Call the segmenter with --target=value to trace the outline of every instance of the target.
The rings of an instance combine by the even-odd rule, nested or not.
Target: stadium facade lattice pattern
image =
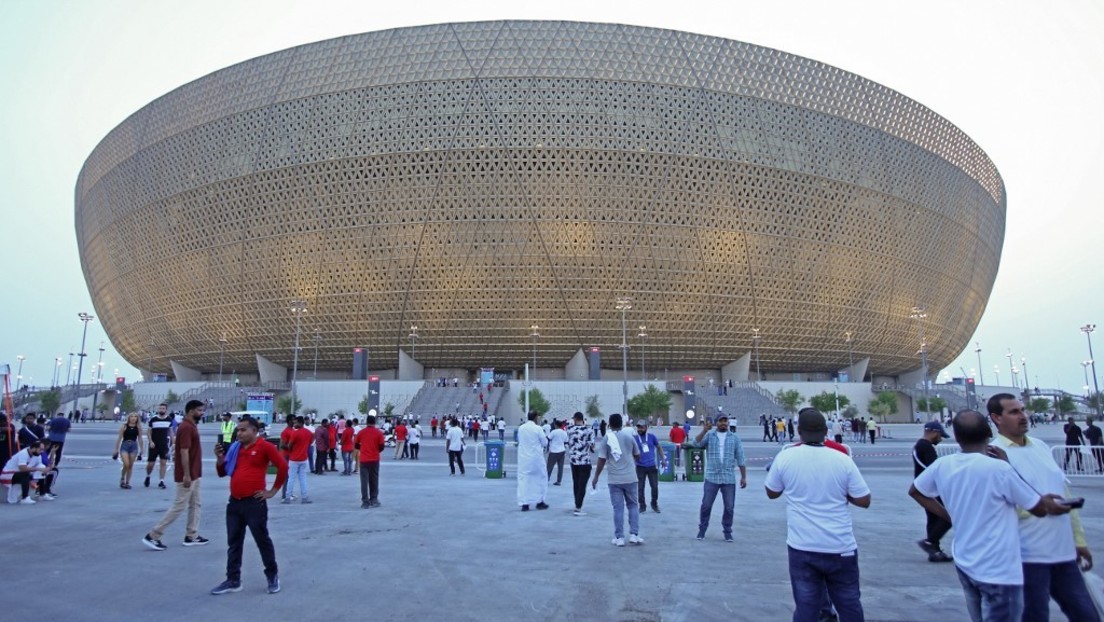
[[[530,325],[539,325],[538,365],[564,365],[579,348],[601,346],[609,367],[620,367],[621,322],[614,298],[632,296],[628,332],[638,366],[638,325],[646,325],[645,358],[648,369],[716,368],[753,350],[752,329],[759,328],[762,371],[834,371],[848,364],[845,331],[853,332],[854,358],[871,357],[870,373],[895,374],[918,367],[919,324],[908,316],[913,305],[927,308],[924,330],[934,370],[956,357],[977,326],[996,276],[1003,241],[1006,200],[1003,181],[987,154],[950,122],[900,93],[830,65],[738,41],[660,29],[593,23],[501,21],[434,25],[360,34],[283,50],[215,72],[168,93],[131,115],[95,147],[76,185],[76,228],[83,268],[96,310],[115,347],[134,365],[168,372],[170,359],[204,371],[217,371],[222,333],[226,333],[226,369],[256,370],[255,352],[290,367],[295,320],[289,301],[306,299],[301,362],[313,360],[313,332],[321,334],[320,369],[348,370],[353,346],[369,346],[373,369],[392,368],[413,324],[419,326],[415,357],[429,368],[519,368],[531,359]]]

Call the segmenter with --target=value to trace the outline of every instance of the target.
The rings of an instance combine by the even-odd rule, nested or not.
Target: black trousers
[[[336,461],[337,453],[336,448],[332,448],[328,450],[328,454],[330,465],[330,471],[336,472]]]
[[[951,529],[952,525],[940,517],[925,510],[926,516],[926,528],[927,540],[936,547],[940,547],[940,541],[947,533]]]
[[[638,488],[638,499],[641,507],[645,507],[645,479],[647,479],[651,489],[651,501],[652,505],[657,505],[658,501],[658,467],[645,467],[637,466]]]
[[[28,498],[30,494],[30,486],[32,479],[32,474],[30,471],[22,472],[13,473],[11,478],[12,486],[20,485],[22,494],[21,498]]]
[[[412,444],[408,443],[410,458],[416,460],[418,459],[418,456],[420,447],[420,443]]]
[[[556,484],[562,483],[562,476],[563,474],[566,451],[562,452],[549,453],[546,458],[547,474],[547,478],[551,478],[552,471],[557,468]]]
[[[245,533],[248,528],[260,552],[266,577],[270,579],[278,574],[274,546],[268,532],[267,521],[268,514],[266,500],[253,498],[238,499],[231,497],[227,505],[226,518],[228,550],[226,578],[232,581],[240,581],[243,548]]]
[[[586,488],[589,482],[592,466],[590,465],[578,465],[572,464],[571,469],[575,506],[575,510],[581,510],[586,494]]]
[[[454,467],[458,464],[461,475],[465,473],[465,470],[463,460],[463,451],[448,451],[449,461],[450,473],[455,474],[456,468]]]
[[[379,484],[379,473],[380,461],[373,462],[360,462],[360,483],[362,503],[366,503],[378,500]]]

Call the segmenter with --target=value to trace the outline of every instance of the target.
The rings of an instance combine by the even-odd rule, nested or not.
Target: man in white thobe
[[[541,416],[535,411],[531,411],[528,416],[528,421],[517,429],[518,449],[517,488],[517,501],[523,511],[530,511],[530,505],[535,504],[537,509],[542,510],[550,507],[545,503],[548,481],[545,471],[545,458],[544,451],[548,443],[548,439],[541,427],[536,422]]]

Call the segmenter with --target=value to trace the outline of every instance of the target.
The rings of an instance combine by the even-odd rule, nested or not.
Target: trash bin
[[[687,447],[685,449],[686,454],[685,459],[685,477],[688,481],[699,482],[704,481],[705,461],[705,448]]]
[[[661,442],[660,446],[663,452],[663,457],[658,464],[658,477],[659,481],[668,482],[672,482],[675,480],[674,463],[677,453],[677,448],[674,443],[666,442]]]
[[[504,476],[503,464],[505,455],[505,443],[501,441],[496,441],[492,440],[484,442],[484,447],[486,455],[486,462],[485,477],[489,479],[502,479]]]

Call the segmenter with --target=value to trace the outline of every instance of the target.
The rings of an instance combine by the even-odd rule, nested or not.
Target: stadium
[[[845,371],[857,378],[893,378],[920,368],[920,349],[936,370],[957,357],[981,319],[996,276],[1003,242],[1006,202],[1003,179],[984,151],[949,121],[901,93],[833,66],[749,43],[663,29],[599,23],[497,21],[430,25],[359,34],[282,50],[213,72],[161,96],[122,121],[90,154],[76,182],[75,222],[82,266],[98,318],[120,354],[148,374],[213,379],[224,370],[270,377],[291,371],[298,337],[300,370],[314,366],[317,378],[351,378],[353,348],[368,350],[370,370],[390,378],[442,375],[441,370],[518,370],[528,363],[563,379],[593,347],[602,350],[601,368],[621,370],[621,344],[632,347],[630,366],[671,372],[728,369],[739,379],[827,378]]]

